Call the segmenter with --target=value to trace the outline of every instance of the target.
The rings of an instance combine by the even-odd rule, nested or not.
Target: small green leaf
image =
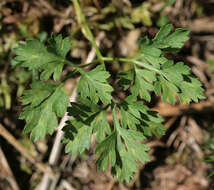
[[[107,118],[106,111],[103,111],[99,112],[96,116],[96,117],[91,124],[93,127],[93,132],[96,133],[96,138],[98,142],[100,142],[105,139],[106,135],[107,134],[111,134],[111,131],[110,126],[107,120]]]
[[[71,45],[69,37],[67,37],[63,39],[61,34],[56,36],[54,33],[48,41],[48,46],[49,50],[55,54],[64,58],[65,58],[65,57],[70,50],[70,49],[72,45]]]
[[[37,40],[30,40],[26,41],[26,44],[19,44],[17,48],[14,49],[14,54],[15,52],[16,56],[12,62],[11,64],[14,66],[20,66],[28,68],[30,70],[34,70],[41,71],[41,80],[47,80],[53,75],[54,80],[58,80],[60,78],[65,62],[65,57],[71,47],[71,44],[68,37],[63,39],[61,35],[55,36],[57,35],[53,35],[49,40],[48,46],[46,47],[41,41]]]
[[[111,103],[111,99],[112,99],[111,93],[113,90],[113,88],[108,84],[107,80],[110,76],[110,75],[107,71],[106,72],[101,64],[94,69],[88,72],[81,72],[82,76],[78,84],[78,86],[77,90],[80,94],[83,99],[85,99],[88,97],[90,98],[92,102],[96,103],[100,100],[99,99],[101,100],[103,104],[107,104]]]
[[[68,98],[61,89],[62,87],[61,85],[57,86],[50,84],[42,82],[36,82],[31,85],[31,88],[33,89],[25,91],[23,96],[21,100],[22,100],[23,104],[31,104],[24,108],[24,110],[20,116],[20,119],[24,119],[26,120],[26,124],[24,130],[25,133],[31,132],[31,139],[35,141],[40,138],[44,138],[47,133],[52,134],[54,130],[54,127],[57,127],[58,123],[57,118],[57,116],[62,117],[66,111],[68,106],[69,102]]]
[[[68,112],[69,116],[71,116],[75,118],[75,120],[70,120],[67,124],[63,129],[65,132],[65,136],[63,140],[64,143],[66,143],[66,147],[65,148],[66,152],[72,151],[73,154],[77,154],[77,153],[81,154],[85,149],[89,149],[90,145],[90,140],[92,133],[96,133],[97,138],[98,142],[102,141],[106,138],[106,134],[111,134],[111,130],[106,117],[106,110],[104,110],[100,107],[89,100],[87,99],[81,99],[80,97],[79,101],[82,103],[77,103],[73,102],[71,103],[71,107],[69,107]]]
[[[176,29],[173,33],[172,30],[172,25],[170,24],[166,24],[168,25],[163,26],[152,41],[154,46],[157,48],[164,49],[168,48],[169,49],[173,50],[174,49],[179,49],[183,47],[185,41],[186,41],[190,38],[188,37],[189,33],[189,30],[180,28]]]
[[[118,162],[116,162],[116,164],[112,169],[112,174],[116,176],[119,180],[121,182],[125,179],[128,183],[131,177],[133,177],[133,173],[136,172],[137,168],[137,163],[135,163],[139,160],[142,163],[149,161],[149,157],[147,153],[148,149],[150,148],[140,142],[141,141],[145,139],[145,137],[142,132],[140,132],[136,130],[131,129],[127,130],[127,129],[121,127],[118,119],[116,115],[116,111],[114,106],[112,113],[113,117],[114,125],[117,132],[117,144],[118,154],[119,158],[117,158]],[[122,140],[123,138],[124,144],[123,145],[121,138]],[[142,104],[138,106],[142,107]]]
[[[159,79],[155,82],[155,86],[154,91],[157,95],[161,95],[163,101],[166,102],[168,99],[170,103],[174,104],[176,101],[176,96],[175,96],[179,91],[179,89],[172,83],[171,83],[161,76],[160,76],[156,79]]]
[[[47,63],[54,62],[56,62],[58,59],[55,55],[49,52],[48,52],[47,48],[43,43],[38,40],[29,40],[25,42],[27,43],[25,44],[19,44],[17,48],[14,49],[14,53],[16,54],[15,61],[16,62],[20,62],[21,66],[24,67],[28,68],[30,70],[37,69],[37,70],[41,69],[45,67]]]
[[[129,129],[135,130],[138,128],[136,127],[141,127],[145,125],[145,123],[160,123],[164,120],[155,112],[149,111],[149,108],[143,104],[143,102],[136,101],[136,99],[129,96],[129,97],[126,98],[124,102],[120,104],[121,123],[123,128],[125,128],[128,126]]]
[[[73,155],[82,154],[85,150],[90,148],[91,136],[92,132],[92,128],[89,126],[81,122],[74,120],[75,121],[70,121],[68,125],[66,125],[63,129],[64,132],[65,130],[65,136],[63,140],[64,143],[67,143],[65,147],[65,152],[67,153],[71,151]]]
[[[106,171],[109,163],[113,166],[115,165],[116,161],[116,133],[114,132],[99,144],[98,145],[95,151],[96,154],[100,154],[99,158],[97,159],[96,163],[98,166],[99,170]]]
[[[190,75],[188,76],[186,76],[180,86],[181,93],[178,94],[180,101],[185,103],[189,103],[193,100],[194,102],[198,102],[200,98],[201,99],[205,99],[206,97],[204,95],[204,90],[201,83],[197,78]]]
[[[25,105],[31,103],[31,107],[34,107],[38,105],[50,95],[55,89],[55,85],[50,84],[38,81],[36,82],[35,82],[30,85],[31,87],[31,89],[29,90],[25,90],[22,97],[21,98],[22,104]]]
[[[175,65],[173,61],[168,60],[161,66],[161,70],[162,76],[160,75],[157,76],[157,80],[155,82],[154,90],[157,95],[161,95],[163,101],[168,101],[173,104],[176,102],[176,95],[178,96],[180,101],[186,103],[190,103],[191,101],[198,102],[199,99],[204,99],[203,90],[202,85],[199,80],[198,80],[190,74],[190,68],[182,63],[182,62],[175,63]]]
[[[156,74],[155,72],[143,69],[138,69],[136,66],[135,71],[135,78],[134,83],[132,89],[132,93],[135,97],[136,96],[140,95],[141,98],[149,102],[151,101],[150,91],[153,91],[154,89],[153,83],[156,79]]]
[[[139,42],[140,43],[141,55],[145,59],[156,68],[159,69],[160,67],[161,61],[162,63],[162,59],[161,55],[162,51],[153,45],[148,38],[149,37],[144,37],[146,38],[142,38]]]

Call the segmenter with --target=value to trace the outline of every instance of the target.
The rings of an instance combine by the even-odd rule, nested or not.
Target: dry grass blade
[[[0,188],[1,190],[3,184],[5,189],[6,188],[4,184],[6,183],[7,181],[10,185],[11,189],[15,190],[19,190],[18,184],[17,183],[12,172],[5,156],[1,148],[0,146],[0,169],[1,167],[0,179],[1,183],[0,184]],[[4,182],[5,180],[5,183]]]
[[[32,164],[35,165],[35,166],[40,172],[47,173],[53,178],[55,176],[49,167],[43,163],[37,161],[37,159],[32,156],[19,142],[1,123],[0,125],[0,135],[4,138],[18,151]]]

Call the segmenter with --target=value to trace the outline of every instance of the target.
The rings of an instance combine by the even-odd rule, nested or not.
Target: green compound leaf
[[[163,119],[155,112],[150,111],[142,102],[137,102],[136,97],[130,96],[123,103],[118,106],[119,110],[125,109],[126,113],[130,114],[131,118],[121,116],[122,128],[116,116],[115,107],[113,110],[114,130],[111,129],[106,118],[106,107],[105,109],[95,104],[88,99],[84,99],[80,98],[78,103],[73,102],[68,110],[69,115],[73,117],[75,120],[70,120],[64,128],[65,134],[63,141],[66,145],[65,150],[67,152],[72,152],[72,154],[80,154],[89,149],[92,134],[96,132],[96,136],[98,144],[95,151],[99,156],[96,162],[98,169],[103,171],[107,170],[109,163],[112,167],[112,174],[117,177],[121,182],[124,180],[129,181],[133,174],[137,169],[137,161],[144,163],[149,160],[149,158],[146,152],[150,149],[148,147],[141,143],[141,141],[146,139],[146,136],[150,136],[153,134],[157,135],[164,134],[164,128],[160,123]],[[151,125],[153,128],[145,130],[145,136],[144,133],[144,128],[150,128]],[[137,121],[132,128],[132,122]],[[128,125],[124,124],[128,122]]]
[[[183,46],[185,41],[189,39],[188,37],[189,31],[184,29],[177,29],[172,33],[172,25],[169,24],[162,27],[153,40],[150,40],[146,37],[140,40],[140,44],[141,52],[137,59],[133,61],[138,67],[144,67],[145,71],[151,73],[148,75],[141,69],[135,69],[136,74],[134,80],[132,90],[133,95],[137,96],[139,94],[141,98],[147,101],[151,100],[150,92],[153,91],[158,95],[161,95],[163,101],[168,101],[173,104],[177,101],[176,95],[180,101],[186,103],[190,103],[191,101],[198,102],[199,99],[204,99],[203,90],[201,83],[195,78],[190,74],[190,68],[181,62],[175,63],[171,60],[168,60],[164,55],[163,51],[176,51]],[[152,76],[149,79],[148,76]],[[147,76],[147,79],[144,77]],[[131,85],[132,83],[128,84]]]
[[[148,107],[144,105],[143,101],[151,102],[151,92],[161,96],[162,100],[174,103],[179,99],[182,102],[189,103],[204,98],[202,86],[198,79],[191,75],[189,67],[180,62],[176,63],[166,58],[165,52],[174,52],[180,49],[188,38],[189,31],[184,29],[177,29],[172,32],[172,25],[166,25],[162,27],[153,40],[146,37],[140,40],[140,51],[139,55],[133,58],[103,58],[104,61],[112,61],[116,60],[133,64],[132,69],[118,74],[118,80],[117,85],[130,94],[126,99],[115,104],[111,94],[113,90],[112,86],[108,83],[109,73],[105,70],[104,65],[100,65],[89,71],[84,71],[83,67],[75,66],[75,73],[79,72],[81,75],[77,88],[79,95],[78,102],[71,102],[71,107],[67,108],[69,102],[68,98],[62,90],[62,84],[51,84],[43,82],[35,82],[31,84],[31,89],[26,91],[21,99],[22,102],[26,107],[19,118],[27,120],[24,131],[31,133],[31,139],[36,140],[44,137],[47,133],[52,134],[54,130],[54,127],[58,125],[57,117],[62,117],[67,109],[69,116],[73,118],[68,121],[66,125],[63,129],[65,133],[63,141],[65,144],[65,151],[74,154],[81,154],[90,148],[92,135],[96,134],[97,145],[95,152],[98,156],[96,163],[99,170],[107,170],[111,164],[111,171],[112,175],[118,178],[120,182],[129,181],[137,170],[138,162],[143,164],[149,160],[148,152],[149,148],[142,142],[148,137],[164,135],[165,129],[162,123],[163,119],[155,111],[151,111]],[[69,62],[66,59],[66,55],[70,49],[71,45],[68,38],[63,39],[61,35],[53,35],[48,41],[47,46],[37,40],[26,41],[26,44],[20,44],[14,51],[16,56],[12,63],[15,66],[21,66],[40,74],[40,80],[49,80],[53,74],[54,81],[60,78],[64,64]],[[109,124],[107,120],[107,114],[112,111],[113,119],[113,123]],[[118,118],[116,112],[118,111]]]
[[[62,117],[66,111],[68,106],[69,102],[68,98],[61,89],[63,87],[60,85],[58,86],[41,82],[36,82],[31,85],[31,88],[33,89],[25,91],[23,96],[21,100],[22,100],[23,104],[28,104],[30,105],[26,106],[20,116],[20,119],[24,119],[26,120],[26,124],[24,130],[24,132],[28,133],[31,132],[31,139],[35,141],[40,138],[44,138],[47,133],[52,134],[54,130],[54,126],[55,127],[58,125],[57,116]]]
[[[101,100],[103,104],[107,104],[111,103],[111,99],[112,99],[111,93],[113,90],[113,88],[108,84],[107,80],[110,76],[110,74],[106,71],[105,71],[103,66],[101,64],[94,69],[88,72],[80,71],[82,75],[82,76],[78,84],[78,86],[77,90],[80,94],[83,99],[86,99],[87,97],[91,98],[89,99],[96,104],[99,100]]]
[[[40,78],[43,80],[47,80],[51,77],[52,73],[53,75],[54,80],[58,80],[60,78],[64,64],[65,64],[65,57],[71,47],[71,43],[69,42],[69,38],[64,38],[63,40],[61,35],[55,36],[57,35],[53,35],[50,39],[47,48],[41,41],[37,40],[30,40],[26,41],[26,44],[19,44],[17,48],[14,49],[14,54],[15,52],[16,56],[12,62],[13,65],[15,66],[19,65],[20,66],[28,68],[30,70],[35,70],[42,71],[41,74]]]
[[[111,173],[121,182],[125,180],[128,182],[133,177],[133,173],[137,171],[137,161],[140,161],[142,163],[149,161],[149,157],[147,153],[149,149],[145,144],[142,144],[142,141],[146,139],[145,135],[150,136],[152,133],[157,135],[164,134],[165,128],[159,123],[163,119],[154,112],[149,111],[147,107],[141,102],[136,102],[136,97],[128,97],[125,102],[118,107],[121,115],[121,119],[122,127],[116,115],[116,110],[114,107],[112,111],[114,127],[115,128],[113,132],[97,146],[95,153],[100,155],[99,156],[96,162],[100,170],[107,170],[109,163],[111,166]],[[148,128],[147,124],[153,125],[152,129],[146,131],[146,133],[144,136],[144,128]],[[126,115],[122,115],[121,111],[124,107],[126,108],[125,113],[129,113]],[[129,129],[126,129],[128,125]]]

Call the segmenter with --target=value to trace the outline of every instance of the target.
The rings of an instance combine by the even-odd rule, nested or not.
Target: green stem
[[[88,25],[85,17],[79,4],[78,0],[73,0],[74,7],[76,11],[77,15],[78,16],[80,17],[80,21],[81,21],[84,27],[87,34],[92,45],[95,49],[98,59],[100,63],[104,64],[103,57],[97,45],[93,35]]]
[[[102,57],[102,60],[105,61],[106,61],[106,63],[114,61],[124,62],[128,62],[138,65],[147,69],[151,71],[153,71],[165,77],[166,78],[167,78],[164,73],[157,69],[151,65],[148,64],[144,62],[139,61],[134,59],[126,58],[121,58],[115,57],[117,58],[111,57]],[[81,65],[76,65],[71,62],[67,60],[64,60],[65,63],[71,65],[77,69],[82,70],[81,68],[83,68],[97,63],[101,61],[98,59],[96,60],[95,60],[87,64]]]
[[[65,81],[66,81],[72,77],[77,73],[80,72],[76,69],[74,70],[68,74],[66,76],[61,82],[61,83],[65,83]]]
[[[72,63],[72,62],[65,59],[63,59],[62,62],[64,62],[66,64],[73,66],[75,68],[79,68],[79,65]]]
[[[134,59],[126,58],[115,58],[107,57],[103,57],[103,60],[106,61],[113,61],[128,62],[133,63],[143,67],[147,69],[155,72],[162,75],[164,74],[159,70],[148,64],[144,62],[138,61]]]
[[[126,58],[110,57],[102,57],[103,61],[107,62],[106,63],[114,61],[125,62],[129,62],[135,64],[136,64],[147,69],[155,72],[166,77],[165,74],[151,65],[148,64],[144,62],[138,61],[135,59]],[[99,60],[95,60],[87,64],[76,66],[77,67],[81,68],[89,66],[95,64],[99,62]]]

